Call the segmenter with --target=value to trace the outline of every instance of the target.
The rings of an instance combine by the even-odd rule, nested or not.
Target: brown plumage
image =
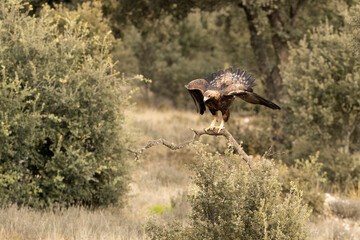
[[[257,84],[254,83],[255,79],[250,76],[252,75],[238,69],[233,72],[231,68],[229,68],[224,71],[222,70],[216,73],[214,73],[209,77],[205,79],[197,79],[192,81],[187,85],[185,86],[188,90],[193,99],[196,106],[202,115],[206,110],[207,106],[214,117],[214,118],[209,128],[211,129],[215,127],[215,123],[217,118],[217,113],[219,110],[222,114],[222,121],[219,129],[219,133],[223,127],[225,121],[226,123],[231,115],[229,109],[236,97],[238,97],[249,103],[263,105],[272,109],[280,109],[280,107],[272,102],[263,98],[255,93],[254,93],[252,88]]]

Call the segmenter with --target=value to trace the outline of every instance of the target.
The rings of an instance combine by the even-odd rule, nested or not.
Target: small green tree
[[[193,167],[195,171],[194,188],[190,198],[192,213],[188,226],[182,227],[175,223],[165,226],[159,226],[153,223],[148,225],[148,232],[151,239],[258,239],[306,239],[305,223],[309,215],[308,209],[301,202],[301,195],[294,186],[286,196],[282,196],[282,187],[278,180],[278,175],[271,161],[264,159],[253,164],[251,169],[244,163],[238,155],[230,155],[224,156],[201,153],[199,158]]]
[[[125,137],[122,131],[123,108],[125,104],[123,93],[119,90],[123,80],[116,77],[111,60],[110,50],[112,38],[110,32],[103,34],[104,30],[95,30],[105,26],[94,26],[87,22],[78,14],[66,13],[65,9],[51,9],[45,6],[38,18],[29,16],[30,6],[20,0],[5,1],[0,2],[0,63],[1,69],[0,84],[0,204],[16,203],[20,205],[28,205],[36,207],[45,207],[57,202],[66,205],[81,204],[93,207],[121,202],[127,186],[127,164],[124,157],[123,145]],[[96,11],[86,4],[89,12]]]
[[[359,134],[360,106],[360,61],[354,50],[353,39],[353,32],[345,28],[341,31],[337,31],[327,22],[312,31],[301,41],[299,45],[291,48],[288,62],[281,67],[285,90],[284,111],[283,133],[289,141],[289,147],[292,151],[293,158],[304,158],[320,150],[320,157],[329,178],[332,182],[336,182],[341,186],[346,188],[347,183],[354,184],[358,182],[358,175],[360,168],[356,155],[359,150],[358,138]]]

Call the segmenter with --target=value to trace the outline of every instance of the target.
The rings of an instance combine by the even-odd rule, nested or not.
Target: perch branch
[[[190,140],[183,143],[177,144],[175,144],[166,140],[162,138],[155,140],[151,140],[143,147],[137,150],[133,150],[129,149],[128,150],[134,154],[135,154],[135,160],[138,160],[143,152],[144,151],[149,148],[159,145],[163,145],[167,147],[172,150],[177,150],[185,147],[199,140],[202,135],[223,136],[227,139],[228,143],[232,146],[237,154],[241,155],[244,161],[250,166],[252,159],[249,155],[247,155],[240,145],[237,142],[234,138],[226,129],[222,129],[218,134],[217,129],[209,130],[204,129],[200,130],[197,130],[191,129],[194,133],[193,139]]]

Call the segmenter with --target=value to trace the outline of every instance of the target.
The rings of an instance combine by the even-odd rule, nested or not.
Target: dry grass
[[[356,221],[360,220],[360,201],[357,199],[337,199],[335,200],[328,203],[328,204],[331,211],[332,215],[342,218],[352,219],[352,220]]]
[[[360,204],[360,199],[345,199],[338,197],[332,196],[326,192],[325,197],[325,208],[326,216],[321,217],[312,219],[309,225],[310,233],[310,239],[319,240],[355,240],[360,239],[360,224],[359,220]]]
[[[356,240],[360,239],[360,222],[354,221],[347,219],[341,219],[334,217],[329,217],[324,219],[315,219],[310,222],[309,225],[310,234],[309,239],[316,240]]]
[[[162,145],[147,150],[137,164],[137,168],[133,172],[133,181],[131,184],[131,191],[129,195],[129,207],[133,209],[134,213],[142,218],[149,215],[149,208],[156,206],[171,206],[171,200],[185,191],[189,181],[189,172],[184,164],[193,160],[193,153],[187,149],[183,149],[174,153]],[[192,132],[188,129],[198,123],[199,119],[195,114],[188,114],[176,111],[159,111],[152,109],[139,109],[129,113],[128,129],[132,132],[136,133],[134,139],[136,140],[132,144],[132,148],[138,148],[144,145],[148,140],[160,138],[165,138],[176,143],[184,141],[192,137]]]
[[[156,219],[167,221],[174,219],[186,221],[185,217],[190,210],[186,195],[191,175],[186,166],[189,162],[194,161],[195,149],[188,148],[177,151],[172,151],[162,146],[157,146],[146,151],[138,162],[134,163],[127,206],[123,209],[109,208],[101,210],[91,211],[81,208],[73,208],[57,211],[40,212],[25,208],[18,209],[14,206],[6,209],[0,209],[0,240],[50,239],[54,240],[87,239],[146,239],[144,228],[149,219]],[[188,129],[193,128],[199,129],[208,126],[212,119],[208,112],[203,116],[192,112],[169,110],[142,109],[138,108],[128,113],[126,128],[134,136],[130,147],[135,148],[141,147],[150,139],[164,138],[177,144],[192,137],[192,132]],[[359,206],[359,201],[353,200],[349,201],[339,201],[330,205],[329,215],[325,218],[314,219],[309,223],[310,239],[320,240],[331,239],[360,239],[360,228],[358,220]],[[231,131],[239,126],[247,128],[253,120],[239,116],[235,113],[226,127]],[[203,136],[202,141],[217,149],[225,149],[225,141],[221,138]],[[348,216],[354,216],[350,220]]]
[[[91,212],[83,208],[74,208],[53,212],[41,212],[25,208],[18,209],[14,206],[6,209],[0,209],[0,239],[18,240],[37,239],[69,240],[74,239],[145,239],[144,226],[150,218],[159,218],[167,220],[176,218],[181,220],[189,210],[189,206],[186,202],[186,192],[189,181],[189,172],[184,164],[192,160],[193,154],[189,149],[173,152],[164,147],[156,147],[145,152],[142,159],[134,165],[127,206],[123,209],[110,208]],[[192,137],[192,132],[187,130],[191,127],[200,128],[208,125],[207,120],[211,120],[210,116],[199,123],[199,115],[173,111],[166,112],[149,109],[128,112],[129,117],[126,129],[135,134],[132,145],[135,149],[151,139],[163,137],[175,142],[180,142]],[[162,215],[151,211],[155,207],[172,207]]]
[[[89,211],[83,208],[70,208],[66,210],[40,212],[25,208],[19,208],[14,206],[1,210],[0,219],[0,239],[7,240],[18,240],[47,239],[51,240],[76,239],[107,239],[111,240],[126,239],[144,239],[143,228],[136,218],[128,212],[115,209],[110,209],[93,211]]]

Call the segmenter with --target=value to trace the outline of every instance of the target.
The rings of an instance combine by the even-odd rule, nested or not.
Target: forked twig
[[[193,139],[190,140],[183,143],[177,144],[175,144],[166,140],[162,138],[155,140],[151,140],[143,147],[137,150],[135,150],[127,149],[131,152],[135,154],[135,160],[138,160],[143,152],[144,151],[149,148],[159,145],[163,145],[167,147],[172,150],[177,150],[185,147],[199,140],[202,135],[223,136],[227,139],[228,143],[234,148],[235,152],[236,153],[242,156],[243,160],[250,166],[252,159],[253,158],[248,155],[247,155],[240,145],[237,142],[234,138],[226,129],[222,129],[218,134],[217,129],[207,130],[206,129],[198,130],[191,129],[194,133]]]

